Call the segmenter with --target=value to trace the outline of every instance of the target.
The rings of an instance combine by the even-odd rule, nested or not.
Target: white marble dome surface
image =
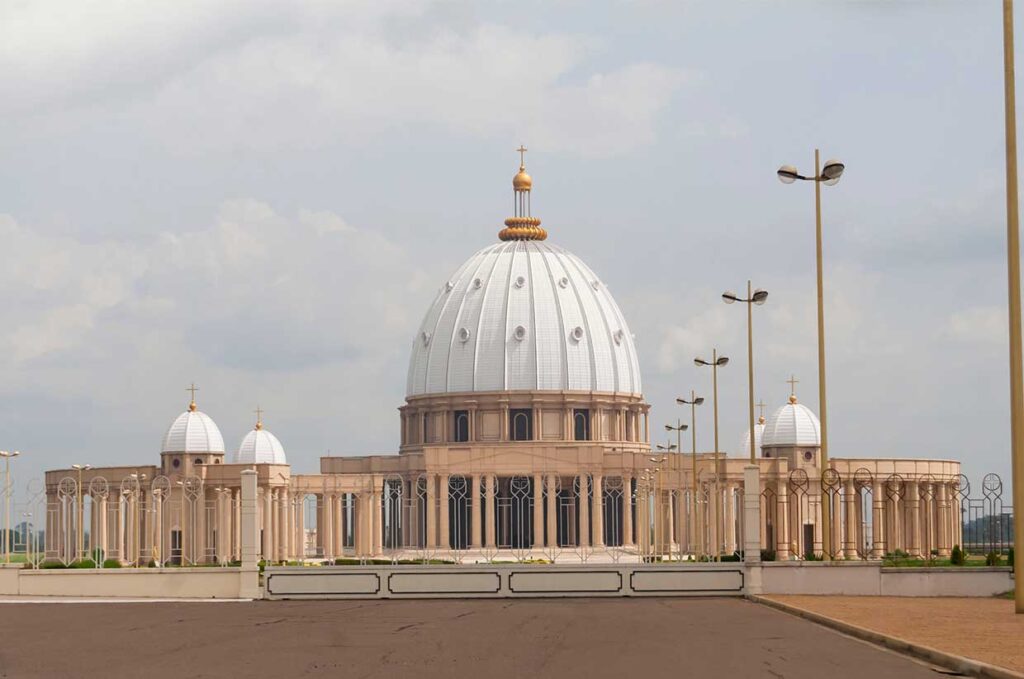
[[[765,447],[790,447],[809,446],[816,447],[820,446],[820,421],[810,409],[796,401],[795,397],[791,397],[790,402],[776,410],[766,423],[761,445]]]
[[[763,435],[766,425],[763,421],[755,424],[754,430],[755,432],[755,450],[756,454],[760,454],[763,440]],[[741,457],[749,455],[750,445],[750,433],[749,430],[743,436],[737,455]]]
[[[443,285],[425,317],[414,340],[408,374],[407,396],[444,393],[521,390],[574,390],[642,394],[640,370],[632,334],[617,304],[597,275],[576,256],[544,241],[514,240],[491,245],[471,256]]]
[[[265,429],[259,428],[248,432],[241,442],[238,449],[231,460],[231,464],[287,464],[284,448],[275,435]]]
[[[162,453],[224,453],[225,449],[221,433],[215,422],[203,412],[191,408],[176,418],[165,434],[161,450]]]

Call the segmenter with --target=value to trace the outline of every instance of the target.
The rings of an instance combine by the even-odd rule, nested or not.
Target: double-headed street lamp
[[[835,159],[826,161],[824,168],[820,168],[820,152],[815,149],[815,174],[810,177],[799,174],[794,166],[782,166],[777,172],[780,181],[786,184],[790,184],[797,180],[813,181],[815,186],[817,292],[818,356],[819,408],[821,431],[820,443],[821,465],[823,471],[828,468],[827,421],[823,295],[822,250],[821,185],[833,185],[837,183],[844,172],[845,164]],[[831,509],[828,503],[822,503],[823,550],[825,559],[831,559]]]
[[[84,529],[83,522],[84,508],[83,503],[84,499],[82,489],[82,473],[92,468],[91,464],[73,464],[70,466],[78,472],[77,485],[78,514],[77,559],[80,560],[84,558]]]
[[[747,298],[742,298],[731,292],[725,292],[722,296],[725,303],[730,304],[737,302],[747,303],[748,337],[748,381],[749,403],[749,425],[751,434],[750,451],[750,465],[756,465],[756,450],[754,433],[754,385],[753,358],[752,331],[752,305],[763,305],[767,300],[768,292],[762,289],[752,290],[751,281],[748,280],[747,293]]]
[[[714,442],[715,486],[715,517],[713,537],[716,561],[720,558],[719,529],[719,523],[721,519],[720,472],[719,454],[718,411],[717,369],[728,364],[729,358],[717,355],[717,349],[713,349],[712,361],[708,362],[699,356],[693,360],[697,367],[711,366],[713,375],[713,400]]]
[[[690,428],[692,436],[692,468],[691,517],[691,538],[693,542],[695,557],[700,557],[701,540],[693,538],[703,532],[698,530],[697,517],[697,453],[695,407],[704,403],[704,397],[698,397],[692,389],[689,400],[677,397],[676,402],[681,405],[691,405],[691,423]]]
[[[5,538],[4,542],[5,550],[5,562],[9,564],[11,556],[11,529],[10,520],[12,487],[10,473],[10,460],[20,455],[20,451],[6,451],[0,450],[0,457],[4,458],[5,464],[4,486],[5,502]]]

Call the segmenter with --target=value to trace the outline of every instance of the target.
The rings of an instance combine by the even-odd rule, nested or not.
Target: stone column
[[[727,554],[731,554],[735,552],[737,548],[736,531],[735,503],[736,498],[735,493],[735,487],[731,482],[726,482],[725,487],[725,550]],[[760,508],[757,521],[760,526]],[[760,550],[760,542],[757,549]]]
[[[756,465],[746,465],[744,471],[743,504],[744,518],[743,522],[744,532],[743,538],[744,556],[744,562],[750,564],[759,564],[761,560],[760,555],[760,504],[761,500],[760,477],[760,468]]]
[[[333,513],[331,510],[333,504],[332,495],[326,493],[321,495],[318,511],[318,543],[322,550],[322,554],[325,559],[332,559],[334,556],[333,541]]]
[[[921,542],[921,526],[919,484],[917,481],[912,481],[907,484],[907,504],[910,516],[910,525],[906,533],[909,545],[909,552],[911,556],[922,557]]]
[[[259,528],[257,522],[257,473],[253,470],[241,470],[240,509],[241,526],[240,535],[240,549],[241,565],[243,569],[256,569],[259,558]]]
[[[426,541],[428,548],[433,549],[438,546],[437,527],[437,501],[436,496],[437,476],[429,473],[426,477],[426,499],[425,503]]]
[[[305,495],[300,495],[296,500],[295,510],[296,512],[296,544],[295,548],[296,554],[300,562],[304,561],[307,555],[306,546],[305,511]]]
[[[291,525],[289,519],[289,510],[290,500],[288,488],[282,488],[279,492],[279,559],[287,561],[291,558],[289,542],[291,534]]]
[[[355,522],[355,513],[354,509],[355,501],[354,496],[349,493],[342,493],[336,497],[333,508],[334,516],[334,541],[335,549],[339,557],[345,557],[347,545],[350,541],[350,531]]]
[[[885,547],[885,529],[886,521],[882,483],[873,479],[872,486],[872,544],[871,559],[881,559],[884,555]]]
[[[450,535],[449,504],[449,474],[444,474],[439,477],[439,547],[446,550],[451,547]]]
[[[938,556],[947,558],[950,554],[952,545],[950,530],[950,503],[948,491],[949,489],[948,485],[944,483],[936,483],[935,485],[937,496],[937,542]]]
[[[590,529],[589,516],[590,512],[589,501],[589,494],[590,478],[586,473],[579,476],[579,523],[580,529],[579,542],[579,546],[584,547],[590,546]]]
[[[550,473],[547,477],[547,486],[548,490],[547,501],[547,538],[546,543],[548,547],[558,547],[557,532],[557,507],[556,476]]]
[[[233,498],[233,505],[232,510],[233,514],[232,549],[232,555],[234,559],[241,561],[241,493],[239,489],[232,492]],[[161,523],[158,519],[158,530],[160,530]],[[162,501],[158,506],[162,506]],[[160,540],[164,539],[161,536]]]
[[[780,561],[788,560],[791,556],[789,527],[790,529],[788,483],[781,479],[776,482],[777,502],[775,527],[774,525],[776,559]]]
[[[857,535],[859,519],[855,504],[855,495],[857,492],[854,483],[852,479],[847,479],[844,483],[843,488],[844,494],[842,499],[845,506],[845,529],[842,543],[843,551],[843,556],[847,559],[855,559],[858,557],[857,546]]]
[[[485,531],[486,547],[492,549],[496,547],[495,540],[495,477],[489,473],[485,478],[486,494]]]
[[[483,510],[480,491],[480,477],[477,473],[471,476],[471,492],[470,497],[472,513],[472,548],[478,550],[482,548],[483,544],[483,522]]]
[[[372,554],[376,556],[382,554],[383,550],[382,500],[382,494],[380,490],[376,490],[371,497],[370,516],[372,520],[373,531],[372,532],[373,537]]]
[[[594,547],[601,548],[605,546],[604,533],[604,511],[603,478],[602,474],[593,476],[592,524],[593,538],[592,543]]]
[[[623,478],[622,511],[622,519],[623,523],[622,536],[623,546],[634,546],[633,525],[632,498],[632,477],[626,474]]]
[[[544,534],[544,520],[543,491],[543,476],[536,472],[533,476],[533,537],[532,546],[535,550],[543,548],[544,544],[543,538]]]

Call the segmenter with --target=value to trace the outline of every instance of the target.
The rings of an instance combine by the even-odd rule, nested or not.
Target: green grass
[[[887,557],[883,559],[883,567],[907,567],[918,568],[941,567],[970,568],[968,567],[986,567],[985,556],[967,556],[965,563],[961,566],[952,564],[950,558],[934,558],[930,559],[914,558],[900,556],[896,557]],[[1005,558],[1002,563],[1005,565]]]

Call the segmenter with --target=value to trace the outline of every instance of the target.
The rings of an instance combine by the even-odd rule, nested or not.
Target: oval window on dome
[[[591,286],[594,290],[598,290],[599,289],[601,284],[598,280],[595,280],[591,282]]]
[[[526,280],[524,276],[518,276],[515,280],[514,284],[516,288],[522,288],[525,286]]]
[[[473,287],[474,289],[478,289],[482,287],[482,281],[480,278],[476,278],[473,282]]]
[[[445,292],[448,292],[452,290],[454,286],[452,282],[448,280],[445,284],[444,288]]]
[[[427,331],[423,331],[421,334],[421,339],[424,346],[428,345],[431,338],[431,334]]]
[[[570,336],[574,342],[578,342],[582,340],[584,333],[582,327],[578,326],[571,331]]]
[[[521,341],[525,339],[526,335],[526,328],[520,325],[515,328],[513,335],[517,341]]]
[[[620,345],[624,337],[624,332],[620,329],[613,333],[613,338],[616,345]]]
[[[563,276],[559,281],[558,283],[561,288],[567,288],[567,287],[569,283],[569,279],[568,278]]]
[[[461,342],[466,342],[470,339],[471,335],[471,331],[467,328],[464,327],[459,330],[458,335]]]

